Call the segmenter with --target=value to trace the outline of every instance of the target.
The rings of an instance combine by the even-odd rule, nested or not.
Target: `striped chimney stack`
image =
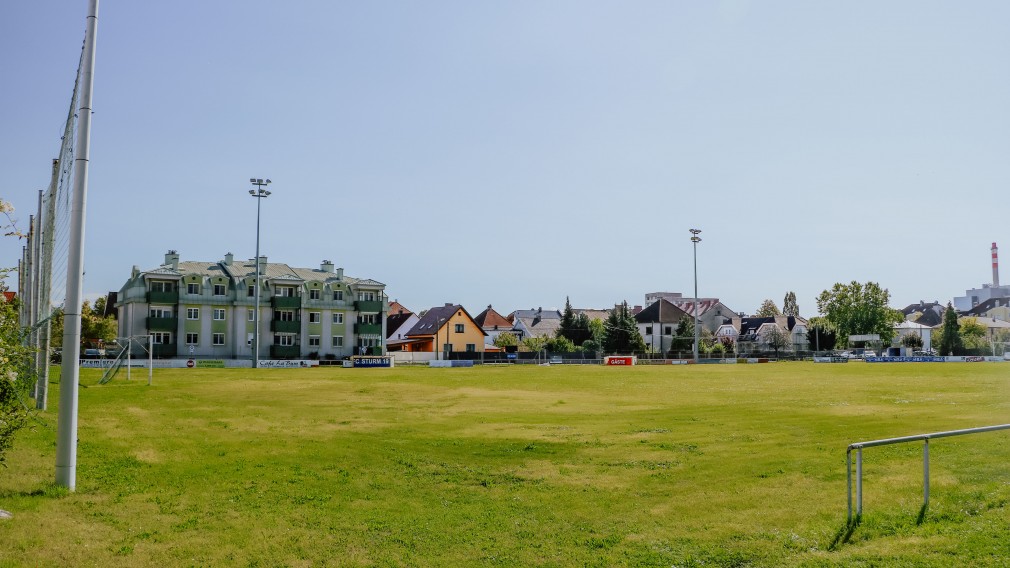
[[[991,250],[992,254],[993,285],[994,288],[998,288],[1000,286],[999,282],[998,267],[998,252],[997,245],[993,241]]]

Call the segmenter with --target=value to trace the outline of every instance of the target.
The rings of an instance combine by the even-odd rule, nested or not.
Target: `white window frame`
[[[309,315],[309,319],[308,323],[312,324],[313,323],[321,323],[321,312],[315,311],[310,311],[308,315]]]
[[[190,345],[199,345],[199,332],[187,332],[185,335],[185,344]]]
[[[317,348],[321,346],[320,337],[319,335],[310,335],[308,338],[308,343],[309,347],[317,347]]]
[[[342,336],[332,336],[331,342],[331,346],[334,347],[343,347],[344,345],[344,337]]]
[[[172,336],[171,332],[152,332],[152,342],[159,345],[164,344],[172,344]]]
[[[343,291],[341,290],[334,290],[333,293],[333,300],[336,301],[343,301]]]
[[[213,319],[216,321],[224,321],[226,318],[226,310],[221,308],[213,308]]]
[[[195,283],[191,282],[192,283],[187,283],[187,294],[200,294],[200,289],[201,287],[199,283]],[[196,291],[192,291],[190,290],[194,288],[194,286]]]
[[[212,345],[217,346],[224,346],[226,341],[225,333],[220,333],[216,332],[212,334]]]
[[[198,307],[196,308],[186,308],[187,312],[187,320],[200,320],[200,308]]]
[[[294,342],[295,336],[291,335],[283,334],[285,335],[276,335],[274,344],[280,346],[285,346],[289,347],[294,346]]]
[[[309,290],[309,299],[312,300],[320,300],[321,298],[321,290],[313,288]]]
[[[255,310],[254,308],[250,308],[248,309],[247,310],[247,321],[252,322],[256,321],[255,320]]]
[[[344,314],[342,313],[333,313],[332,316],[332,322],[333,324],[342,325],[344,322]]]
[[[213,296],[225,296],[227,293],[227,285],[223,284],[213,284]],[[220,293],[217,292],[220,288]]]

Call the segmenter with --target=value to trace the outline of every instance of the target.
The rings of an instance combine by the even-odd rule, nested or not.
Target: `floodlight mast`
[[[261,286],[260,249],[260,215],[262,199],[267,197],[272,193],[263,188],[271,183],[271,179],[250,178],[250,183],[258,188],[255,190],[249,190],[249,194],[257,199],[256,245],[255,260],[255,300],[253,350],[253,359],[252,364],[253,368],[259,368],[259,362],[260,356],[259,352],[260,346],[259,336],[260,320],[260,290]]]
[[[692,235],[691,240],[693,245],[694,255],[694,335],[693,358],[695,363],[699,363],[699,314],[698,295],[697,272],[697,245],[702,239],[698,236],[702,231],[698,229],[688,229]]]

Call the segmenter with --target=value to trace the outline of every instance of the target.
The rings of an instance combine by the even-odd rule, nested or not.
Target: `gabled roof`
[[[432,336],[448,322],[457,311],[462,311],[464,315],[474,323],[476,329],[480,330],[483,335],[487,335],[462,306],[457,304],[450,304],[429,309],[424,315],[405,335],[405,337],[424,336]]]
[[[1010,299],[1002,297],[997,297],[995,298],[990,298],[974,306],[969,310],[962,313],[966,315],[985,316],[988,311],[993,309],[993,308],[1010,305]]]
[[[406,313],[414,313],[408,309],[401,303],[395,300],[389,302],[389,313],[399,313],[401,312]]]
[[[573,312],[577,315],[585,314],[590,320],[598,319],[605,321],[609,317],[610,311],[602,309],[573,309]]]
[[[387,339],[391,336],[412,317],[416,317],[411,312],[398,312],[398,313],[387,315]]]
[[[634,316],[637,322],[642,323],[677,323],[685,317],[689,318],[692,316],[664,298],[655,302]]]
[[[512,323],[503,316],[493,309],[489,304],[488,307],[474,318],[475,322],[484,329],[511,329]]]

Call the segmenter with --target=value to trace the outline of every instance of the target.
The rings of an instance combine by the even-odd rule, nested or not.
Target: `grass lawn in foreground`
[[[921,442],[865,450],[864,521],[846,538],[845,446],[857,441],[1010,422],[1010,364],[843,364],[781,363],[764,365],[479,367],[471,369],[156,369],[152,387],[142,372],[98,386],[99,371],[82,369],[76,492],[53,489],[58,387],[50,393],[51,406],[31,431],[22,432],[0,477],[0,507],[15,514],[0,524],[0,566],[326,566],[903,566],[1006,565],[1010,552],[1007,500],[1010,496],[1010,434],[1003,431],[931,442],[931,509],[917,522],[922,496]]]

